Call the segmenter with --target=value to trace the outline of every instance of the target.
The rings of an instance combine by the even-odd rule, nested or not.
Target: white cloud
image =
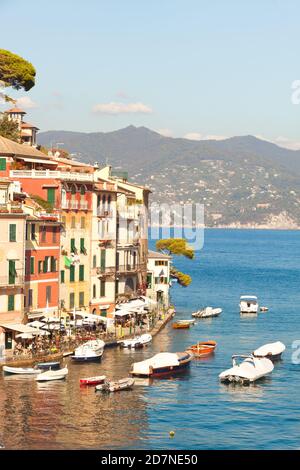
[[[254,136],[262,140],[273,143],[281,147],[283,147],[292,150],[300,150],[300,141],[294,141],[290,139],[283,136],[279,136],[274,139],[269,139],[265,137],[260,135],[258,135]]]
[[[28,109],[37,108],[38,106],[38,104],[31,99],[31,98],[27,96],[24,96],[17,99],[16,104],[18,106],[21,108]]]
[[[147,114],[152,113],[152,108],[140,102],[134,103],[129,103],[112,102],[108,103],[96,104],[93,108],[93,113],[108,114],[114,115],[121,114],[134,114],[132,113],[141,114]]]
[[[198,141],[203,140],[223,140],[228,138],[226,136],[216,135],[206,135],[195,132],[191,132],[184,135],[184,139],[185,138],[189,140],[194,140]]]
[[[161,135],[165,137],[173,137],[173,131],[171,129],[165,128],[160,128],[162,129],[157,129],[157,131],[155,132],[157,132]]]

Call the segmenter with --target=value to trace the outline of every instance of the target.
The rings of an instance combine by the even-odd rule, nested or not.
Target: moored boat
[[[187,351],[193,354],[193,356],[197,358],[201,357],[205,357],[211,354],[213,354],[216,348],[217,344],[215,341],[207,341],[205,342],[198,342],[198,343],[187,348]]]
[[[80,385],[96,385],[104,383],[106,380],[106,376],[104,375],[100,376],[97,376],[84,378],[80,379]]]
[[[117,381],[106,381],[104,384],[96,386],[96,390],[98,391],[111,392],[115,392],[124,390],[128,390],[132,388],[135,382],[134,378],[129,377],[128,378],[124,378]]]
[[[286,348],[285,346],[282,342],[278,341],[277,342],[266,344],[257,349],[253,352],[253,356],[259,358],[267,358],[271,360],[271,361],[275,361],[280,359],[282,354],[285,350]]]
[[[266,312],[270,309],[269,308],[265,306],[261,306],[260,309],[261,312]]]
[[[189,366],[193,356],[190,352],[184,351],[186,352],[169,353],[167,352],[159,353],[147,360],[135,363],[132,364],[131,375],[142,376],[147,376],[145,377],[154,376],[152,377],[159,376],[169,375],[183,370]]]
[[[48,370],[37,375],[35,380],[40,382],[44,381],[48,381],[59,380],[63,379],[67,376],[68,372],[68,368],[66,367],[58,370]]]
[[[175,329],[186,329],[190,328],[190,323],[186,322],[180,322],[182,323],[176,322],[172,324],[172,328]]]
[[[222,309],[220,308],[214,308],[210,306],[203,309],[201,309],[196,312],[192,313],[192,316],[196,318],[208,318],[215,317],[219,316],[222,312]]]
[[[36,375],[41,373],[41,370],[38,368],[27,368],[17,367],[3,366],[3,372],[10,374],[30,375]]]
[[[104,341],[98,339],[96,340],[91,340],[87,342],[75,349],[74,354],[71,359],[76,362],[91,362],[100,361],[103,354],[105,344]]]
[[[258,299],[256,296],[250,295],[242,295],[240,298],[240,312],[241,314],[246,313],[257,314],[259,306],[258,303]]]
[[[191,325],[195,324],[195,321],[197,320],[193,319],[185,319],[181,320],[177,320],[176,324],[177,323],[179,324],[183,323],[187,323]]]
[[[136,349],[141,348],[152,342],[152,335],[147,333],[142,335],[134,337],[133,339],[124,340],[119,342],[119,345],[124,348],[131,348]]]
[[[60,362],[54,361],[50,362],[46,362],[38,363],[37,366],[38,369],[47,370],[51,369],[52,370],[56,370],[60,369]]]
[[[266,358],[258,358],[251,355],[247,356],[243,355],[232,355],[232,368],[226,370],[222,372],[219,376],[220,382],[231,383],[236,383],[246,385],[248,385],[264,377],[273,371],[274,367],[272,361]],[[238,359],[243,359],[241,363],[238,363]]]

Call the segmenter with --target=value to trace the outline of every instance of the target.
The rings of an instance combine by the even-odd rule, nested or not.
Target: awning
[[[122,310],[124,309],[113,312],[113,316],[124,316],[132,314],[132,313],[134,313],[129,310]]]
[[[17,159],[22,160],[26,162],[35,163],[41,163],[49,165],[57,165],[57,162],[54,162],[50,160],[35,159],[31,158],[23,157],[16,157]]]
[[[87,320],[93,323],[101,321],[105,323],[107,322],[107,318],[105,317],[99,316],[101,315],[88,314],[85,312],[76,311],[75,314],[77,316],[81,316],[83,320]]]
[[[27,322],[27,326],[35,328],[39,328],[46,325],[44,324],[46,323],[41,322],[36,320],[37,321],[35,321],[28,323]]]
[[[33,328],[23,324],[18,323],[12,324],[14,323],[3,323],[5,324],[0,324],[0,326],[6,329],[13,330],[11,331],[16,331],[20,333],[27,333],[38,334],[36,328]]]

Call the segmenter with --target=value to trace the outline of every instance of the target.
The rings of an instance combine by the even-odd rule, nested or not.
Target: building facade
[[[170,269],[171,257],[167,255],[149,250],[148,252],[147,275],[147,296],[151,298],[155,301],[160,305],[167,308],[169,305],[170,274]]]

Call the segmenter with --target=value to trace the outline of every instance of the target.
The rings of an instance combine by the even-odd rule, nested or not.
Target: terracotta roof
[[[15,107],[14,107],[12,108],[11,108],[5,111],[5,113],[19,113],[26,114],[26,112],[19,108]]]
[[[32,124],[25,122],[24,121],[21,125],[21,128],[32,128],[39,129],[38,127]]]
[[[10,140],[1,136],[0,137],[0,155],[23,156],[41,158],[45,160],[50,160],[50,158],[46,155],[35,148],[31,146],[24,144],[20,144]]]
[[[168,255],[159,252],[151,251],[153,250],[148,250],[148,258],[155,259],[172,259],[172,257]]]

